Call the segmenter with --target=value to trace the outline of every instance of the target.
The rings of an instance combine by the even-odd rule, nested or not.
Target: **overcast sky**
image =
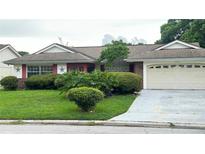
[[[160,26],[168,20],[155,20],[150,20],[0,20],[0,44],[11,44],[16,50],[23,51],[27,51],[32,53],[40,49],[45,47],[50,44],[55,42],[59,43],[58,37],[61,37],[64,43],[68,42],[68,46],[83,46],[102,45],[102,40],[105,34],[109,34],[116,38],[119,36],[125,37],[129,42],[132,38],[136,37],[139,39],[144,39],[148,43],[153,43],[160,38]]]

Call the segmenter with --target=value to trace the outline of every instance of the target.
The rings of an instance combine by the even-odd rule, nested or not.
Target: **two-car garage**
[[[144,69],[145,69],[144,75],[144,83],[145,89],[205,89],[205,63],[177,63],[172,63],[170,64],[154,64],[146,65]]]

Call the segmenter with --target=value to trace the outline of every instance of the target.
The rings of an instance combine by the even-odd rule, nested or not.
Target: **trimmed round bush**
[[[29,89],[56,89],[56,87],[54,83],[55,79],[56,79],[56,75],[51,74],[47,74],[45,75],[35,75],[28,78],[25,82],[26,88]]]
[[[13,76],[6,76],[8,77],[4,77],[0,82],[0,83],[3,87],[5,90],[16,90],[18,87],[18,81],[17,77]]]
[[[141,84],[142,78],[138,74],[129,72],[110,72],[111,77],[112,76],[115,76],[116,80],[117,78],[118,84],[118,85],[114,87],[114,91],[117,93],[122,93],[120,94],[127,93],[132,93],[136,91],[140,91],[141,89]]]
[[[80,108],[84,111],[87,112],[95,108],[97,102],[98,102],[103,99],[104,95],[100,90],[94,88],[86,87],[81,87],[77,88],[73,88],[68,91],[67,96],[70,101],[74,101],[77,105]]]

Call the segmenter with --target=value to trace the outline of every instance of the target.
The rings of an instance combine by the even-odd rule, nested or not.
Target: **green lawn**
[[[63,95],[59,95],[59,91],[55,90],[42,90],[10,91],[4,91],[0,90],[0,119],[59,119],[63,120],[67,119],[71,120],[83,120],[87,119],[92,120],[104,120],[109,119],[113,117],[122,113],[126,112],[134,100],[136,96],[132,95],[126,95],[114,96],[105,99],[98,104],[94,112],[90,113],[81,112],[73,102],[68,101]]]

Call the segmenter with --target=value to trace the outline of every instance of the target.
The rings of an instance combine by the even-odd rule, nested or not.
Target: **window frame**
[[[53,70],[52,65],[28,65],[27,68],[27,78],[28,78],[35,75],[41,75],[48,74],[52,74]],[[37,71],[29,70],[29,67],[34,67],[38,68]],[[43,70],[42,66],[43,67],[49,67],[49,70],[47,71]]]

